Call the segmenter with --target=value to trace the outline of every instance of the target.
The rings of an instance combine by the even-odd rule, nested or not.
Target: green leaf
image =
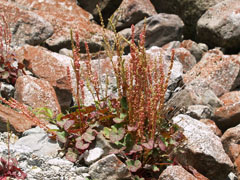
[[[114,143],[118,141],[119,141],[124,138],[125,134],[125,129],[123,128],[119,128],[119,130],[118,128],[116,132],[116,130],[112,130],[109,135],[110,141]]]
[[[141,162],[142,161],[129,159],[126,161],[127,168],[130,170],[128,171],[135,172],[139,169],[140,169],[142,165]]]
[[[104,129],[102,131],[103,135],[107,138],[109,139],[109,137],[111,130],[110,128],[104,127]]]
[[[64,131],[60,132],[56,132],[57,138],[60,142],[65,143],[66,143],[67,139],[66,136],[67,138],[67,133]]]
[[[71,148],[68,148],[68,150],[65,157],[66,157],[66,159],[72,162],[76,162],[77,160],[78,155],[74,152],[73,151]]]
[[[120,118],[119,118],[115,118],[112,120],[116,123],[118,123],[118,124],[123,122],[125,120]]]

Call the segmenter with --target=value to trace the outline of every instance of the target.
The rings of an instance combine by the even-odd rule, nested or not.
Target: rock
[[[0,105],[0,132],[6,132],[7,130],[7,121],[9,121],[10,125],[12,131],[16,133],[17,132],[22,132],[26,130],[31,128],[32,126],[37,125],[25,116],[23,114],[19,113],[12,109],[8,107],[1,104]]]
[[[239,142],[240,138],[239,133],[240,135],[240,125],[237,125],[236,127],[230,128],[226,131],[224,133],[221,138],[222,143],[225,151],[228,155],[231,158],[232,162],[236,162],[235,161],[240,155],[240,147]]]
[[[49,138],[47,133],[40,128],[38,127],[35,128],[30,130],[33,132],[26,132],[27,135],[20,138],[14,145],[19,147],[26,146],[30,148],[33,151],[33,155],[34,154],[38,156],[55,156],[58,154],[58,150],[60,150],[61,149],[59,145],[56,141],[52,140]]]
[[[192,117],[192,118],[200,120],[201,119],[211,118],[213,115],[213,111],[209,106],[203,105],[192,105],[188,107],[186,114]]]
[[[14,92],[15,90],[14,86],[10,85],[12,84],[3,83],[5,82],[0,82],[0,96],[4,98],[8,99],[14,96]]]
[[[93,164],[89,167],[89,173],[92,179],[105,180],[115,180],[126,179],[130,179],[131,175],[131,174],[128,170],[125,164],[120,161],[114,154],[111,154],[99,160]]]
[[[238,55],[225,55],[220,51],[216,49],[207,52],[197,64],[189,71],[184,75],[183,76],[183,80],[185,84],[187,84],[192,81],[198,78],[204,79],[210,88],[218,97],[240,85],[239,77],[240,75],[240,56]]]
[[[225,180],[230,172],[233,170],[233,165],[230,159],[224,150],[219,137],[217,136],[203,123],[186,115],[179,115],[173,118],[173,122],[183,128],[183,133],[187,140],[184,145],[182,151],[178,151],[176,154],[178,161],[183,165],[189,165],[196,169],[199,172],[205,176],[210,179],[216,179],[216,176],[220,180]]]
[[[187,49],[183,48],[176,48],[175,51],[175,55],[180,62],[182,63],[183,67],[183,73],[185,73],[193,68],[193,67],[196,63],[196,59],[195,58]]]
[[[181,166],[168,166],[161,174],[159,178],[159,180],[199,180],[187,171]]]
[[[219,137],[223,136],[222,135],[222,133],[220,129],[219,129],[214,121],[209,119],[200,119],[200,122],[202,122],[210,128],[214,133],[216,135]]]
[[[240,147],[239,142],[240,138],[239,133],[240,135],[240,125],[238,125],[234,127],[229,129],[225,132],[221,138],[223,146],[225,151],[231,159],[235,166],[239,178],[240,176]]]
[[[180,48],[181,43],[179,42],[181,41],[172,41],[168,43],[161,47],[164,49],[170,50],[178,48]]]
[[[197,24],[197,35],[199,40],[206,43],[212,47],[218,46],[226,48],[238,49],[239,51],[240,35],[239,24],[240,18],[240,2],[237,0],[227,0],[222,2],[221,2],[210,8],[205,12],[199,20]]]
[[[182,47],[190,51],[193,56],[195,57],[197,62],[199,62],[201,59],[204,53],[208,51],[208,48],[206,44],[201,43],[197,44],[197,43],[191,40],[185,40],[181,42],[180,47]]]
[[[144,19],[145,17],[147,18],[151,16],[156,15],[157,13],[155,9],[151,3],[150,0],[143,0],[139,1],[135,0],[123,0],[121,4],[118,9],[114,13],[112,17],[111,17],[113,22],[111,23],[116,23],[116,30],[120,31],[121,30],[126,28],[130,28],[132,24],[136,24],[140,21]],[[109,23],[108,25],[111,29],[111,25]]]
[[[81,50],[85,51],[84,42],[88,42],[89,46],[91,52],[95,52],[103,48],[102,44],[102,40],[103,40],[101,36],[102,32],[102,28],[94,23],[90,22],[92,15],[87,12],[78,6],[77,6],[76,2],[72,0],[68,1],[64,0],[39,1],[28,0],[18,0],[14,1],[20,6],[24,6],[27,9],[41,16],[52,24],[54,31],[53,35],[45,41],[46,46],[53,51],[58,52],[61,48],[66,48],[71,49],[71,43],[70,30],[72,29],[74,33],[78,31],[81,44]],[[106,36],[111,37],[111,32],[108,32]]]
[[[167,14],[161,13],[150,17],[146,19],[146,37],[145,46],[146,48],[150,48],[152,46],[157,46],[161,47],[161,46],[170,42],[173,41],[181,40],[182,36],[182,32],[184,25],[184,24],[180,18],[176,15],[172,14]],[[139,36],[144,26],[144,20],[143,20],[139,22],[138,22],[135,27],[135,34],[136,42],[139,38]]]
[[[16,51],[16,56],[19,62],[21,62],[26,65],[26,68],[30,70],[36,77],[43,79],[49,82],[54,88],[56,92],[57,97],[62,110],[64,111],[65,109],[69,108],[70,105],[72,100],[71,87],[67,74],[67,67],[70,67],[70,71],[72,68],[71,63],[72,59],[70,57],[51,52],[46,49],[42,47],[36,46],[37,47],[27,45],[20,48]]]
[[[103,19],[106,25],[108,23],[108,19],[120,5],[123,0],[104,0],[98,1],[100,0],[95,0],[87,1],[77,0],[78,5],[82,7],[84,9],[89,12],[94,16],[96,21],[99,23],[100,23],[99,15],[98,11],[96,7],[96,5],[99,5],[100,10],[103,16]]]
[[[2,1],[1,0],[0,5],[1,12],[3,12],[12,34],[12,45],[15,46],[20,46],[25,44],[38,45],[42,43],[47,39],[53,34],[53,26],[47,21],[40,16],[33,12],[28,11],[20,8],[15,3],[5,2],[7,1]],[[2,22],[2,17],[0,20],[0,25]]]
[[[195,39],[197,20],[203,15],[206,10],[220,2],[225,1],[223,0],[209,0],[205,1],[201,0],[167,0],[169,1],[163,0],[151,0],[152,3],[155,7],[158,13],[168,13],[172,14],[172,13],[177,15],[184,21],[185,27],[184,33],[184,37],[188,39]]]
[[[223,106],[216,109],[214,113],[214,120],[220,128],[221,129],[225,130],[231,127],[233,127],[239,124],[240,122],[240,101],[239,94],[240,96],[240,91],[232,91],[222,95],[219,99],[223,102]]]
[[[39,79],[26,75],[19,77],[16,82],[15,89],[16,87],[15,95],[15,99],[21,103],[25,104],[33,108],[37,108],[46,107],[52,110],[53,114],[56,115],[60,113],[61,111],[56,94],[53,88],[48,81],[47,81],[43,79]]]
[[[89,165],[100,159],[103,154],[104,154],[104,150],[102,148],[96,147],[92,149],[91,148],[88,152],[88,150],[84,152],[84,160],[87,165]]]
[[[164,105],[168,108],[174,108],[174,111],[168,115],[171,117],[171,115],[177,115],[174,113],[178,113],[180,112],[185,113],[188,107],[192,105],[204,105],[208,106],[214,110],[222,105],[222,103],[215,94],[209,87],[208,83],[204,80],[200,79],[197,79],[188,84],[184,87],[180,88],[176,93],[174,93],[170,100]]]

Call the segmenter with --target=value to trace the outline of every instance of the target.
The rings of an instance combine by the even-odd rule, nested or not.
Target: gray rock
[[[209,118],[210,120],[213,115],[213,112],[211,108],[209,106],[201,105],[191,105],[193,106],[189,106],[187,110],[186,114],[192,117],[193,118],[200,120],[201,119],[206,119]]]
[[[27,11],[18,7],[13,3],[0,2],[0,9],[4,9],[2,10],[6,12],[8,18],[7,21],[12,34],[12,45],[15,46],[20,46],[26,44],[34,45],[38,45],[40,44],[52,35],[54,30],[52,25],[47,21],[40,16],[33,12]]]
[[[159,180],[197,180],[197,178],[196,178],[182,167],[183,166],[168,166],[161,174],[159,178]]]
[[[129,28],[132,24],[136,24],[140,21],[144,19],[145,17],[147,18],[151,16],[156,15],[157,13],[154,7],[151,3],[150,0],[140,0],[142,1],[134,0],[123,0],[119,7],[114,13],[111,17],[113,25],[114,24],[116,24],[116,28],[118,32],[119,31],[125,28]],[[111,27],[110,23],[109,22],[108,27]]]
[[[213,6],[220,2],[225,1],[223,0],[166,0],[151,0],[151,1],[155,7],[158,13],[166,13],[175,14],[179,16],[184,22],[185,26],[184,33],[184,37],[187,38],[193,39],[195,38],[196,30],[196,25],[198,20],[204,12]]]
[[[89,165],[100,159],[103,154],[104,154],[104,150],[102,148],[96,147],[95,148],[85,151],[83,156],[84,158],[85,163],[88,165]]]
[[[210,179],[215,179],[222,180],[226,180],[227,176],[233,169],[233,165],[230,159],[224,150],[221,141],[221,139],[212,132],[209,127],[208,127],[203,123],[197,120],[192,118],[189,116],[181,114],[173,118],[173,122],[175,123],[183,129],[183,133],[187,140],[186,140],[182,150],[177,152],[176,156],[179,162],[184,165],[188,165],[192,166],[199,172],[205,176]]]
[[[239,12],[240,4],[239,0],[226,0],[212,7],[205,12],[199,20],[197,24],[197,35],[199,40],[206,43],[211,46],[214,47],[214,46],[218,46],[226,48],[232,48],[239,49],[240,37],[240,31],[239,27],[240,23],[240,16]]]
[[[37,127],[25,133],[26,135],[18,140],[15,144],[15,146],[26,146],[30,148],[33,152],[33,154],[40,156],[52,156],[57,154],[59,149],[61,149],[59,145],[56,141],[52,140],[49,138],[47,133],[46,132],[42,132],[42,130],[39,130],[39,127]]]
[[[174,93],[170,100],[166,103],[166,107],[170,108],[174,108],[174,110],[170,115],[169,113],[170,116],[175,115],[180,112],[181,113],[186,113],[188,107],[192,105],[204,105],[208,106],[213,109],[214,109],[221,106],[223,104],[222,103],[212,90],[208,87],[208,85],[206,81],[199,79],[197,79],[179,89],[176,93]]]
[[[160,13],[160,14],[155,15],[150,17],[146,19],[146,36],[145,47],[148,48],[152,46],[157,46],[161,47],[163,45],[168,43],[168,42],[180,40],[182,39],[182,32],[184,25],[183,21],[176,15]],[[135,35],[136,41],[137,41],[142,30],[144,25],[144,20],[143,20],[136,24],[135,29]]]
[[[89,173],[92,179],[103,180],[119,180],[130,179],[131,175],[131,174],[128,170],[125,164],[120,161],[114,154],[111,154],[99,160],[93,164],[89,167]]]

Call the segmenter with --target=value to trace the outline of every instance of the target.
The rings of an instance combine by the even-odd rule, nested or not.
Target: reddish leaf
[[[143,143],[142,146],[145,147],[145,148],[150,150],[153,149],[154,145],[154,144],[153,140],[149,140],[149,142],[147,143]]]
[[[72,124],[73,126],[75,122],[74,120],[67,120],[64,124],[64,130],[67,131],[71,126],[72,128]]]
[[[75,147],[78,149],[82,150],[86,150],[89,146],[90,144],[89,143],[85,143],[81,137],[80,137],[76,139],[76,142]]]

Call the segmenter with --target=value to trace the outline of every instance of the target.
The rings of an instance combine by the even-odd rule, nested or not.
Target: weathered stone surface
[[[16,51],[16,56],[18,60],[26,65],[26,68],[30,70],[36,77],[47,80],[55,89],[58,99],[60,105],[62,109],[63,110],[69,107],[72,99],[71,88],[71,86],[67,76],[67,67],[72,67],[71,64],[72,59],[70,57],[51,52],[46,49],[45,48],[36,46],[36,47],[27,45],[20,48]]]
[[[96,5],[99,5],[100,10],[103,16],[104,22],[106,23],[108,22],[108,18],[110,18],[110,17],[119,6],[121,4],[122,0],[93,0],[89,1],[77,0],[78,5],[79,5],[84,9],[89,12],[94,16],[96,21],[100,22],[98,10],[97,11]]]
[[[179,115],[173,118],[173,122],[180,126],[183,130],[183,134],[184,134],[187,140],[185,146],[183,146],[183,150],[176,153],[179,162],[184,165],[189,165],[196,169],[199,172],[205,176],[210,179],[216,179],[216,176],[220,180],[226,180],[227,176],[233,169],[233,165],[230,159],[224,150],[221,141],[219,137],[217,136],[203,123],[186,115]]]
[[[5,17],[11,31],[12,35],[12,45],[15,46],[20,46],[25,44],[38,45],[40,44],[48,38],[53,34],[53,26],[47,21],[40,16],[33,12],[32,12],[19,8],[19,6],[6,0],[1,0],[0,5],[1,13],[3,13]],[[2,24],[2,18],[0,18],[0,24]]]
[[[0,132],[6,132],[7,130],[7,121],[9,121],[11,129],[14,132],[24,132],[24,131],[29,129],[36,124],[25,117],[25,116],[13,110],[8,107],[1,104],[0,105]]]
[[[226,0],[210,8],[205,12],[199,20],[197,24],[197,32],[198,38],[199,40],[208,44],[212,46],[212,47],[217,46],[228,48],[239,49],[240,37],[240,28],[239,30],[240,22],[240,1],[238,0]]]
[[[213,111],[209,106],[203,105],[191,105],[193,106],[189,106],[186,113],[188,115],[195,119],[199,119],[197,120],[202,119],[211,118],[213,115]]]
[[[233,127],[239,124],[240,122],[240,91],[233,91],[226,93],[219,98],[223,103],[223,106],[216,109],[214,113],[214,119],[215,121],[221,129],[225,130],[228,128]]]
[[[51,140],[48,136],[48,135],[44,130],[37,126],[37,127],[24,132],[23,137],[22,137],[13,145],[21,147],[22,146],[27,146],[34,152],[32,153],[38,156],[55,156],[58,154],[58,150],[60,150],[61,149],[59,144],[54,140]],[[56,127],[52,127],[50,128],[55,128],[56,130]]]
[[[181,42],[180,47],[182,47],[190,51],[193,56],[195,57],[197,62],[200,61],[200,60],[202,57],[204,53],[208,51],[208,48],[206,44],[201,43],[197,44],[197,43],[191,40],[185,40]]]
[[[180,62],[182,63],[183,67],[183,73],[185,73],[193,68],[193,67],[196,63],[196,59],[195,58],[187,49],[183,48],[176,48],[175,51],[175,55]]]
[[[222,103],[215,94],[209,87],[208,83],[204,80],[201,79],[197,79],[186,85],[186,87],[179,89],[179,91],[174,94],[173,95],[171,99],[166,103],[166,107],[172,107],[176,110],[172,113],[175,113],[179,111],[179,110],[182,111],[186,112],[187,108],[192,105],[204,105],[208,106],[214,110],[215,108],[219,107],[223,104]]]
[[[155,9],[151,3],[150,0],[143,0],[139,1],[135,0],[123,0],[121,4],[117,10],[113,15],[113,23],[117,22],[116,23],[116,29],[119,31],[125,28],[127,28],[131,27],[132,24],[135,24],[142,20],[146,17],[146,18],[157,14],[156,10]],[[107,26],[111,27],[110,24]]]
[[[176,14],[184,21],[185,25],[184,35],[186,39],[187,38],[193,39],[195,36],[197,21],[206,10],[220,2],[225,1],[223,0],[166,0],[151,0],[152,3],[155,7],[158,13],[171,13]]]
[[[239,143],[240,139],[240,125],[234,127],[229,129],[226,131],[225,132],[221,138],[222,143],[225,151],[231,159],[234,162],[240,155],[240,147]]]
[[[221,138],[223,146],[226,152],[231,159],[235,166],[239,178],[240,176],[240,147],[239,143],[240,139],[240,125],[237,126],[232,128],[231,128],[226,131]]]
[[[168,43],[169,42],[177,40],[181,40],[182,36],[182,32],[184,25],[182,21],[177,15],[160,13],[160,14],[155,15],[150,17],[146,19],[146,38],[145,47],[149,48],[149,47],[153,46],[157,46],[161,47],[163,45]],[[135,29],[135,36],[136,40],[138,39],[140,34],[142,31],[144,24],[144,20],[143,20],[136,24]]]
[[[130,180],[131,174],[128,170],[125,164],[120,161],[114,154],[110,155],[109,155],[99,160],[90,166],[89,171],[89,173],[92,179],[105,180],[115,180],[128,179]]]
[[[189,71],[183,76],[183,80],[185,84],[187,84],[193,80],[200,78],[206,80],[206,81],[210,88],[218,97],[236,87],[240,85],[239,77],[240,75],[240,56],[238,55],[225,55],[220,51],[216,49],[207,52],[197,64]]]
[[[159,178],[159,180],[199,180],[187,171],[181,166],[168,166],[161,174]]]
[[[220,129],[219,129],[214,121],[209,119],[200,119],[200,122],[202,122],[210,128],[214,133],[216,135],[219,137],[223,136],[222,135],[222,133]]]
[[[89,44],[90,50],[96,52],[102,48],[102,37],[100,36],[102,33],[102,28],[96,24],[92,23],[89,19],[91,19],[91,15],[76,4],[76,1],[72,0],[53,0],[49,1],[45,0],[40,1],[30,0],[16,0],[17,4],[21,5],[35,13],[41,16],[52,24],[54,31],[53,35],[49,38],[45,42],[48,47],[52,50],[57,52],[61,49],[65,47],[71,48],[71,41],[70,32],[71,28],[74,32],[78,31],[81,44],[81,49],[85,51],[84,45],[84,41],[87,41]],[[110,35],[110,31],[108,34]]]
[[[16,82],[15,89],[16,87],[15,95],[15,99],[20,102],[29,106],[33,108],[37,108],[46,107],[52,110],[52,112],[56,115],[60,113],[61,111],[60,106],[58,102],[56,94],[53,88],[48,81],[47,81],[43,79],[37,79],[37,78],[26,75],[19,77]]]

